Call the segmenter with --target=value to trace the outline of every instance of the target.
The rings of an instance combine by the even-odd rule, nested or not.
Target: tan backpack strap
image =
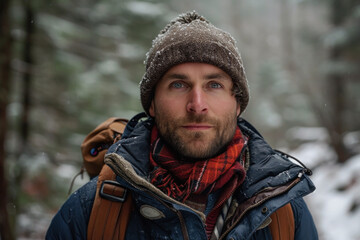
[[[87,230],[87,240],[98,240],[100,239],[113,240],[125,239],[125,235],[132,208],[132,198],[130,192],[116,181],[116,175],[108,165],[104,165],[100,173],[97,184],[96,194]]]
[[[282,207],[276,211],[270,216],[272,220],[272,221],[269,226],[272,236],[274,240],[292,240],[294,239],[295,231],[295,224],[293,212],[290,202],[288,204]]]

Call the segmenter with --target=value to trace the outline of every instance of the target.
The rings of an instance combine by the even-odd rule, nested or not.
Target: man
[[[117,175],[116,181],[129,191],[133,199],[132,212],[126,228],[125,239],[272,239],[274,229],[270,229],[271,217],[286,205],[290,206],[295,228],[291,230],[295,239],[318,239],[314,222],[302,197],[316,189],[306,175],[307,170],[289,161],[287,157],[274,151],[251,125],[239,116],[245,110],[249,100],[248,86],[241,58],[233,38],[227,33],[215,27],[194,11],[180,16],[165,27],[154,41],[146,60],[146,72],[140,85],[141,101],[148,118],[143,119],[144,114],[136,115],[128,124],[121,140],[111,146],[105,158],[105,162]],[[71,196],[53,220],[47,234],[47,239],[85,239],[96,188],[96,177]],[[282,223],[277,227],[283,229],[288,227],[288,223]]]

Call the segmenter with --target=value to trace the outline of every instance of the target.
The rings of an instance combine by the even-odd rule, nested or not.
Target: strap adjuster
[[[127,188],[125,188],[116,181],[106,180],[104,180],[101,185],[99,194],[100,194],[101,197],[108,200],[116,202],[124,202],[126,198],[127,194]]]

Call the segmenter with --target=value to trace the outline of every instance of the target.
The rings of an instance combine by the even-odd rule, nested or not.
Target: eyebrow
[[[217,79],[219,80],[226,79],[226,75],[222,73],[211,73],[213,74],[206,75],[205,79],[211,80],[212,79]]]
[[[174,79],[178,79],[185,80],[189,78],[185,75],[184,74],[172,73],[173,74],[165,75],[164,78],[170,80]]]

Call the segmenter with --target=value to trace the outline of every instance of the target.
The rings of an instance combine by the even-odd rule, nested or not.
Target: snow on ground
[[[318,230],[322,240],[337,240],[341,239],[348,240],[359,240],[360,238],[360,181],[360,154],[348,160],[344,165],[333,163],[319,167],[314,173],[312,178],[317,188],[316,192],[307,199],[317,224]]]
[[[319,138],[309,139],[295,150],[289,153],[299,159],[309,167],[313,169],[313,174],[311,178],[317,188],[315,192],[305,198],[307,202],[315,220],[321,240],[360,240],[360,155],[356,155],[351,158],[344,164],[336,163],[336,155],[326,142],[326,137],[323,132],[318,129],[314,133],[316,132]],[[305,129],[298,129],[303,133],[312,131],[302,131]],[[294,136],[298,135],[295,132]]]

